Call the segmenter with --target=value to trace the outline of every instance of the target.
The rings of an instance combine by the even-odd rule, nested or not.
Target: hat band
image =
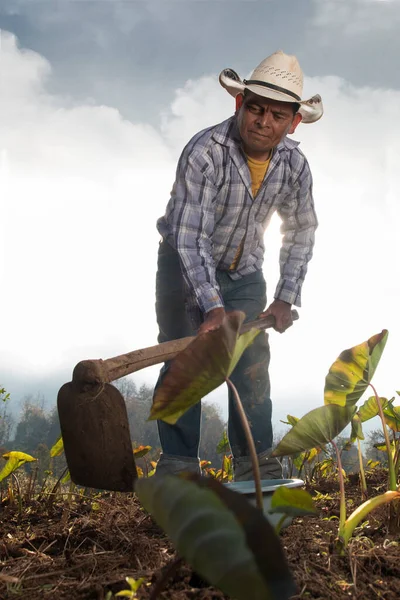
[[[243,79],[243,83],[246,85],[260,85],[276,91],[284,93],[292,97],[297,101],[301,101],[301,100],[300,96],[299,96],[293,92],[284,88],[273,84],[258,80],[249,80]]]

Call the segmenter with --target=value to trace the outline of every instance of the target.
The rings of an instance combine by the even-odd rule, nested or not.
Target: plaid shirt
[[[273,213],[277,211],[282,220],[283,239],[280,254],[280,277],[274,297],[300,307],[301,301],[301,289],[312,254],[317,223],[312,194],[312,178],[308,162],[298,147],[298,142],[284,138],[275,149],[265,178],[256,197],[252,196],[250,172],[243,152],[235,116],[219,124],[202,131],[193,137],[183,151],[177,167],[176,178],[165,215],[157,221],[158,232],[179,252],[183,276],[188,290],[188,303],[190,313],[199,309],[204,313],[224,305],[216,278],[216,269],[229,272],[233,280],[262,269],[264,254],[264,233]],[[243,238],[244,242],[242,255],[235,271],[228,271]]]

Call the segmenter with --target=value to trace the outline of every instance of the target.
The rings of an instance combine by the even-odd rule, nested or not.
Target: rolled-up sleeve
[[[213,179],[213,169],[208,156],[192,150],[189,154],[183,153],[178,164],[176,179],[171,196],[170,209],[168,216],[168,222],[173,238],[175,247],[179,254],[184,279],[189,291],[195,299],[201,311],[205,313],[215,308],[224,306],[216,278],[215,265],[212,255],[212,237],[215,219],[214,204],[216,189]]]
[[[280,253],[280,278],[274,297],[295,305],[301,307],[301,290],[307,271],[308,263],[312,257],[315,238],[315,231],[318,225],[314,204],[312,186],[312,177],[308,163],[305,161],[302,169],[297,179],[293,184],[293,191],[284,201],[278,211],[282,221],[281,231],[283,235],[282,245]]]

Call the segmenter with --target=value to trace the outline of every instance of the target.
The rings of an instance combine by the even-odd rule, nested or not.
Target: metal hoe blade
[[[121,393],[113,386],[107,383],[90,386],[85,390],[77,382],[71,382],[62,386],[58,394],[57,403],[65,454],[72,481],[77,484],[87,487],[124,492],[132,492],[134,481],[137,476],[125,403]]]

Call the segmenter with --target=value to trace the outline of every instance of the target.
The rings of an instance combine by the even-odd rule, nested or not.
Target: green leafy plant
[[[234,492],[214,479],[201,477],[192,474],[185,477],[169,476],[139,479],[135,483],[135,491],[143,505],[169,536],[178,552],[207,581],[238,600],[285,600],[295,593],[295,586],[278,537],[263,513],[253,506],[240,494]]]
[[[142,468],[136,464],[136,469],[139,477],[147,476],[146,477],[153,475],[156,469],[149,470],[149,464],[146,458],[145,458],[148,453],[152,450],[152,447],[148,445],[140,445],[133,448],[133,452],[135,459],[135,464],[138,459],[143,459],[144,463],[145,473]]]
[[[145,581],[145,578],[140,578],[136,580],[131,577],[125,577],[126,581],[131,589],[121,590],[115,594],[116,597],[135,598],[137,597],[137,591]]]
[[[394,406],[393,403],[394,399],[387,402],[383,409],[383,415],[386,425],[390,428],[392,435],[392,440],[390,444],[394,474],[396,481],[398,480],[400,468],[400,435],[398,435],[400,432],[400,406]],[[391,461],[389,461],[389,468],[390,470]],[[400,395],[398,391],[397,395]]]
[[[204,474],[214,478],[222,482],[225,481],[227,482],[233,480],[233,458],[230,452],[230,446],[226,430],[224,430],[223,434],[215,449],[218,454],[222,454],[222,463],[220,469],[215,469],[209,465],[213,464],[209,461],[200,461],[200,466]]]
[[[32,462],[37,461],[37,459],[28,454],[22,452],[16,451],[12,451],[3,455],[3,458],[7,461],[0,473],[0,482],[13,473],[23,465],[28,462]]]
[[[278,513],[283,515],[275,528],[276,533],[279,533],[287,517],[297,517],[316,514],[316,509],[312,497],[306,490],[295,488],[291,489],[284,486],[279,486],[272,495],[270,513]]]
[[[380,333],[370,338],[365,342],[341,353],[330,369],[326,378],[324,396],[325,405],[311,411],[296,423],[281,441],[272,454],[278,456],[298,453],[329,442],[334,446],[337,458],[340,490],[340,513],[338,537],[338,546],[340,553],[344,550],[355,528],[364,517],[372,510],[381,504],[390,502],[400,497],[400,493],[396,489],[395,479],[390,474],[390,483],[391,489],[386,493],[365,502],[346,519],[346,510],[344,480],[340,453],[334,439],[349,423],[353,421],[353,427],[357,427],[356,410],[356,404],[369,385],[373,375],[379,362],[387,340],[388,331],[384,330]],[[383,417],[382,405],[376,392],[373,388],[379,414]]]

